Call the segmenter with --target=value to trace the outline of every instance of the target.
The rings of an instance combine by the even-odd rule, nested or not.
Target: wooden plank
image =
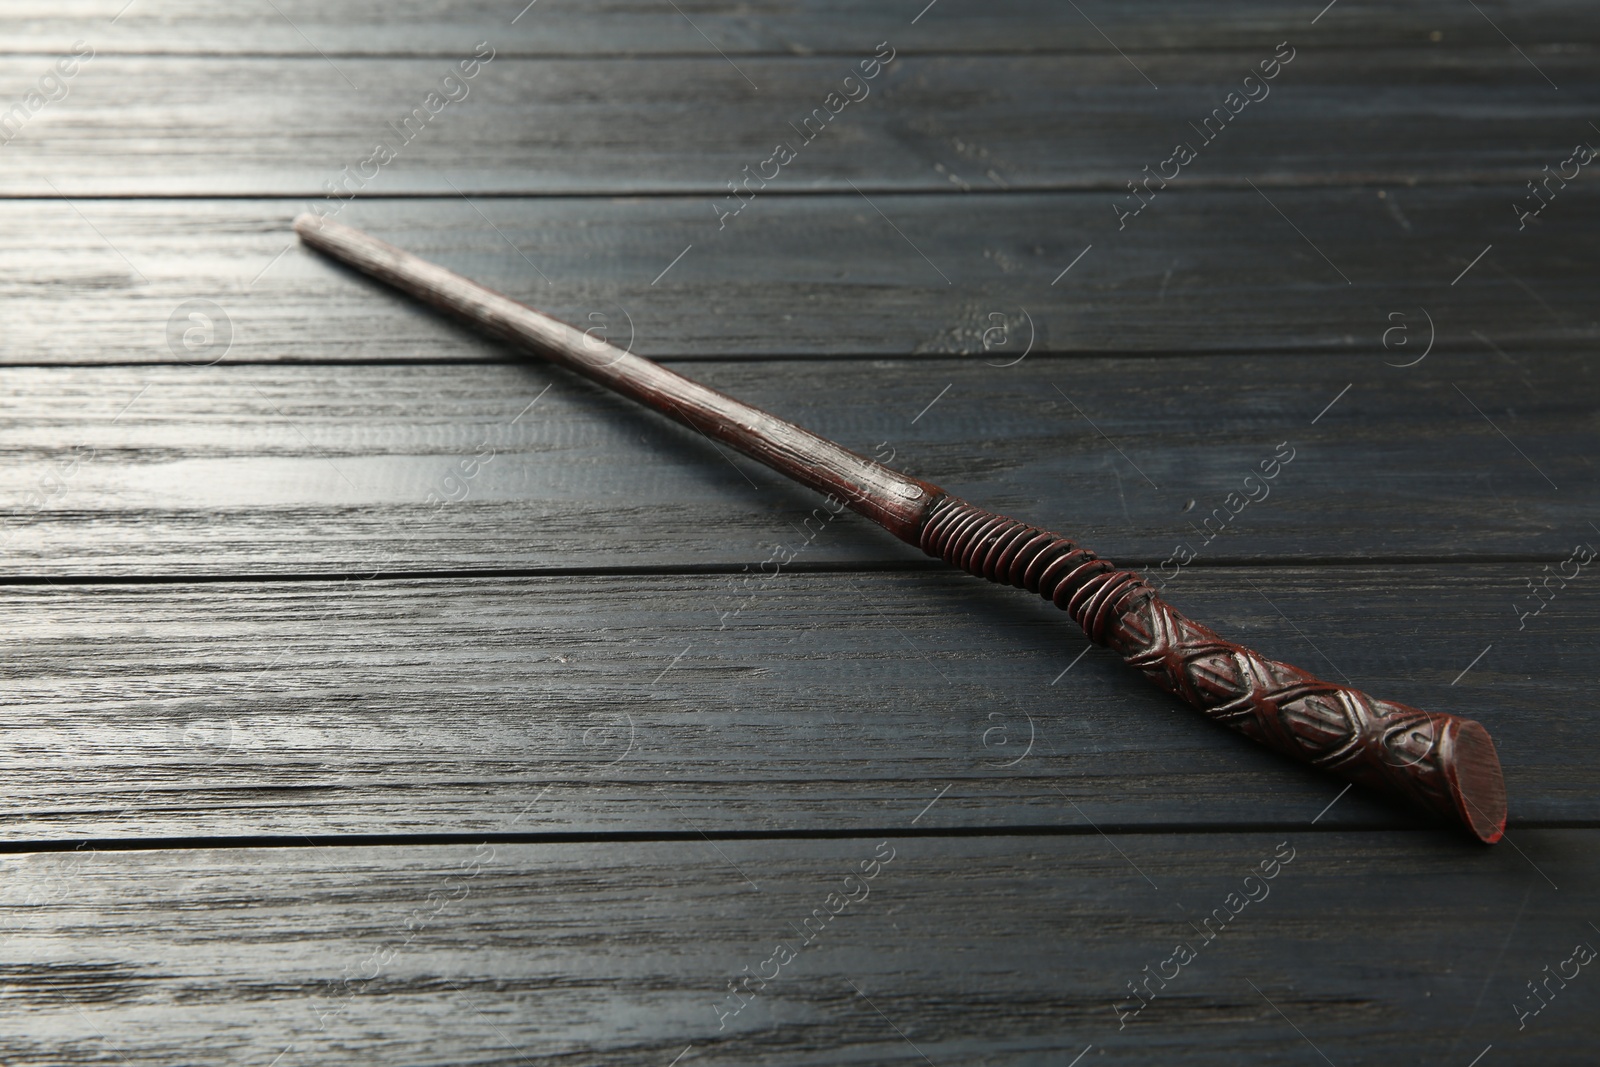
[[[1596,831],[1525,831],[1520,847],[1485,850],[1423,833],[1253,833],[962,840],[897,836],[894,831],[835,841],[649,842],[384,848],[139,851],[6,856],[7,1004],[24,1010],[0,1038],[7,1064],[208,1062],[642,1065],[685,1063],[1065,1064],[1086,1053],[1100,1064],[1355,1063],[1393,1062],[1397,1052],[1462,1065],[1491,1047],[1498,1062],[1585,1063],[1592,1050],[1587,967],[1574,960],[1574,945],[1596,945],[1590,914],[1600,843]],[[878,806],[900,828],[914,818],[921,799],[900,797]],[[1118,1024],[1139,1003],[1126,986],[1156,972],[1145,1008]],[[745,974],[773,976],[740,999],[724,1000]],[[1517,1022],[1541,980],[1545,1007]]]
[[[1339,792],[1339,781],[1281,759],[1172,702],[1103,650],[1091,651],[1070,619],[1040,599],[945,571],[927,573],[790,573],[775,579],[635,575],[513,579],[42,586],[9,589],[0,612],[7,633],[4,838],[10,840],[521,831],[828,830],[878,825],[880,801],[944,794],[938,826],[1302,825]],[[1593,694],[1600,599],[1577,580],[1539,614],[1521,620],[1512,605],[1539,567],[1527,565],[1193,569],[1167,590],[1178,607],[1262,651],[1383,696],[1480,719],[1498,740],[1514,822],[1600,818],[1593,774],[1600,720]],[[1321,822],[1371,826],[1405,821],[1399,809],[1351,795]]]
[[[0,576],[173,576],[756,567],[781,544],[805,565],[914,565],[923,555],[849,513],[812,532],[803,525],[822,498],[684,429],[553,368],[508,364],[12,368],[1,373],[10,417],[0,432],[0,504],[9,514],[0,538]],[[687,373],[984,505],[1068,534],[1127,564],[1153,570],[1186,549],[1204,566],[1246,560],[1561,559],[1588,537],[1597,472],[1586,459],[1600,388],[1588,357],[1479,349],[1397,369],[1375,358],[1334,362],[1308,355],[1053,359],[1036,355],[1003,367],[997,354],[955,360],[687,362]],[[1242,479],[1265,466],[1275,477],[1251,490]]]
[[[65,98],[37,109],[7,144],[0,196],[271,195],[322,198],[332,182],[373,195],[464,194],[691,194],[715,200],[750,171],[777,191],[930,190],[1102,189],[1102,213],[1185,143],[1197,154],[1176,179],[1189,186],[1277,186],[1500,181],[1521,185],[1571,156],[1600,103],[1600,85],[1587,52],[1541,52],[1537,67],[1505,47],[1347,50],[1286,47],[1275,80],[1252,89],[1260,101],[1224,103],[1274,48],[1118,56],[906,56],[853,90],[842,81],[881,41],[866,34],[846,56],[767,58],[522,59],[500,55],[428,113],[397,131],[455,67],[448,59],[98,56],[82,67]],[[0,84],[0,100],[22,99],[51,68],[43,57],[10,65]],[[852,105],[828,94],[842,88],[864,98]],[[462,35],[457,56],[471,56],[475,38]],[[795,158],[774,157],[778,142],[787,141]],[[379,164],[379,140],[394,154]]]
[[[507,53],[520,55],[801,54],[853,51],[869,38],[903,40],[907,51],[979,52],[1090,51],[1272,47],[1288,35],[1330,45],[1370,48],[1397,44],[1506,45],[1496,27],[1523,46],[1597,43],[1600,32],[1591,6],[1572,0],[1484,0],[1481,13],[1443,0],[1426,0],[1400,8],[1370,0],[1343,0],[1324,15],[1281,0],[1253,0],[1206,8],[1173,0],[1152,0],[1134,12],[1119,4],[1086,0],[1078,11],[1042,0],[996,0],[980,5],[946,4],[918,15],[916,7],[874,10],[839,0],[749,0],[696,3],[684,16],[663,5],[659,11],[622,0],[596,0],[580,5],[521,5],[489,0],[402,0],[386,4],[380,21],[368,6],[351,0],[276,0],[270,9],[224,8],[199,0],[11,0],[0,14],[0,50],[21,53],[64,49],[74,40],[89,37],[102,53],[295,54],[448,54],[449,42],[489,39]]]
[[[1004,321],[1019,338],[989,362],[1005,362],[1028,335],[1035,353],[1320,351],[1397,364],[1413,361],[1432,329],[1440,353],[1559,344],[1588,349],[1600,335],[1587,280],[1600,271],[1600,253],[1585,236],[1600,224],[1600,202],[1577,194],[1555,201],[1521,233],[1512,207],[1517,188],[1275,190],[1270,205],[1254,190],[1175,193],[1118,233],[1110,199],[1097,193],[967,197],[956,212],[944,196],[780,197],[758,200],[720,233],[709,200],[356,201],[339,217],[572,322],[591,325],[648,356],[983,355],[990,328]],[[303,204],[287,202],[135,201],[78,204],[0,202],[0,312],[8,323],[0,358],[9,363],[504,359],[505,350],[298,246],[288,226]],[[190,300],[210,300],[224,309],[210,347],[183,348]],[[1396,324],[1409,324],[1410,350],[1381,343]]]

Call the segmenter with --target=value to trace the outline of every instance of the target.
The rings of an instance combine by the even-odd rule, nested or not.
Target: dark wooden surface
[[[1576,184],[1520,233],[1510,205],[1524,189],[1495,185],[1272,190],[1168,191],[1119,232],[1111,192],[966,196],[920,195],[760,196],[719,232],[712,197],[355,199],[337,217],[578,324],[591,323],[652,358],[975,356],[992,365],[1015,361],[1031,336],[1037,354],[1327,352],[1361,358],[1348,365],[1375,369],[1416,359],[1434,321],[1438,350],[1515,361],[1527,344],[1587,350],[1600,334],[1588,280],[1600,265],[1590,233],[1600,222],[1600,207]],[[506,360],[508,352],[299,247],[287,227],[307,201],[186,200],[182,217],[165,200],[1,201],[0,261],[17,281],[0,296],[9,318],[29,327],[5,338],[4,363],[170,362],[169,315],[187,299],[209,299],[223,308],[233,327],[226,351],[207,350],[194,362]],[[985,331],[1003,322],[1013,331],[1009,349],[984,350]],[[1381,339],[1395,324],[1407,324],[1411,347],[1385,350]],[[29,236],[35,224],[53,232],[47,256]],[[1454,286],[1451,282],[1490,244],[1494,248]],[[651,283],[687,246],[694,246],[659,282]],[[1386,383],[1439,376],[1388,374]],[[924,260],[895,231],[914,235]]]
[[[1591,566],[1538,606],[1528,590],[1599,531],[1593,163],[1521,231],[1512,203],[1598,132],[1600,16],[1582,3],[1080,4],[599,3],[205,4],[184,0],[25,2],[0,10],[0,115],[81,40],[96,54],[0,151],[0,431],[6,796],[0,878],[0,1058],[7,1063],[1012,1063],[1588,1064],[1596,977],[1550,978],[1582,941],[1595,946],[1598,579]],[[599,390],[459,329],[296,247],[287,223],[484,39],[496,57],[338,216],[833,438],[1156,575],[1182,542],[1200,549],[1163,595],[1231,638],[1374,694],[1482,720],[1500,744],[1511,802],[1509,841],[1485,850],[1256,748],[1168,701],[1043,602],[953,573],[847,514],[808,536],[811,495]],[[716,198],[884,40],[900,57],[725,228]],[[1285,39],[1296,58],[1170,186],[1119,231],[1113,203]],[[896,859],[724,1029],[714,1006],[886,839]],[[1296,857],[1135,1019],[1130,990],[1285,841]],[[1281,441],[1296,449],[1271,489],[1207,545],[1197,527]],[[226,346],[175,346],[190,300],[212,301]],[[776,577],[759,571],[778,545],[799,555]]]
[[[444,44],[458,36],[468,43],[492,36],[508,54],[526,56],[742,55],[847,54],[892,35],[906,39],[908,52],[1115,53],[1117,47],[1168,50],[1274,46],[1290,33],[1340,48],[1429,44],[1504,46],[1503,32],[1523,45],[1554,47],[1600,43],[1591,13],[1582,0],[1481,0],[1479,13],[1448,0],[1425,0],[1398,9],[1379,0],[1341,0],[1337,14],[1318,18],[1275,0],[1250,0],[1215,8],[1176,0],[1151,0],[1136,7],[1105,3],[1080,4],[1081,11],[1045,0],[998,0],[982,5],[942,4],[937,18],[893,7],[861,6],[844,0],[752,0],[681,5],[688,19],[668,5],[641,5],[631,0],[595,0],[586,4],[540,2],[524,14],[522,5],[466,0],[395,0],[378,11],[346,0],[274,0],[269,6],[218,6],[199,0],[13,0],[0,15],[0,39],[17,54],[50,53],[76,39],[92,38],[101,52],[176,55],[439,55]]]
[[[529,59],[498,55],[471,83],[466,97],[443,110],[369,182],[375,195],[465,192],[474,195],[633,193],[726,195],[726,186],[788,139],[799,153],[767,191],[869,191],[993,191],[1089,188],[1126,193],[1125,183],[1169,156],[1179,139],[1194,142],[1201,155],[1184,170],[1191,184],[1264,185],[1520,181],[1585,136],[1600,95],[1586,79],[1593,52],[1541,54],[1539,66],[1563,90],[1558,93],[1504,46],[1313,50],[1309,44],[1207,147],[1193,129],[1261,62],[1275,57],[1274,44],[1238,49],[1102,55],[910,55],[855,92],[869,94],[830,120],[828,133],[805,145],[798,127],[884,38],[864,33],[854,48],[829,57],[690,57],[626,59],[627,77],[579,57]],[[459,31],[441,58],[282,58],[98,56],[83,67],[68,96],[35,119],[51,133],[11,160],[0,190],[15,195],[128,195],[323,195],[324,183],[368,155],[479,39]],[[20,64],[0,89],[21,92],[29,66]]]
[[[115,1052],[149,1062],[506,1064],[723,1062],[732,1063],[1068,1063],[1089,1048],[1081,1063],[1316,1063],[1355,1064],[1468,1062],[1488,1045],[1506,1062],[1589,1063],[1592,1048],[1584,970],[1520,1031],[1508,1000],[1570,958],[1575,942],[1596,942],[1584,891],[1597,878],[1594,830],[1531,830],[1521,838],[1557,890],[1509,848],[1486,850],[1428,833],[1262,832],[1101,836],[911,837],[893,829],[835,840],[515,843],[71,852],[3,858],[8,896],[31,893],[40,903],[12,910],[6,1001],[29,1022],[7,1033],[13,1062],[117,1062]],[[805,946],[794,930],[886,842],[891,861]],[[1137,1007],[1125,984],[1159,968],[1179,941],[1196,942],[1196,959],[1121,1030],[1117,1008]],[[729,981],[760,970],[780,940],[799,948],[795,959],[719,1032]],[[1239,892],[1247,874],[1278,855],[1293,857],[1206,945],[1192,927]],[[876,802],[884,826],[905,826],[921,807],[922,794]]]
[[[529,809],[517,826],[537,831],[671,830],[687,815],[695,826],[720,831],[875,826],[875,799],[953,782],[940,807],[975,825],[1112,823],[1134,825],[1300,825],[1339,788],[1329,780],[1234,740],[1129,674],[1115,655],[1095,649],[1055,681],[1088,645],[1069,618],[1043,602],[943,572],[843,572],[792,574],[767,589],[708,574],[16,587],[6,621],[50,620],[14,646],[4,700],[17,710],[7,840],[53,837],[137,838],[491,830],[548,787],[562,805]],[[1597,818],[1588,737],[1600,724],[1592,706],[1566,698],[1585,684],[1600,623],[1592,609],[1555,603],[1520,633],[1510,604],[1521,565],[1411,567],[1403,590],[1389,567],[1195,567],[1167,590],[1186,610],[1268,654],[1393,699],[1480,719],[1498,736],[1519,819],[1568,824]],[[1405,813],[1346,797],[1322,823],[1399,824]],[[1457,685],[1451,683],[1491,639],[1495,645]],[[85,663],[101,673],[86,692]]]

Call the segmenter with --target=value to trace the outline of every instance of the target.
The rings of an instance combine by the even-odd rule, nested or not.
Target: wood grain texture
[[[270,0],[10,0],[0,8],[0,117],[82,39],[96,56],[0,149],[0,560],[5,803],[0,808],[0,1061],[7,1063],[1004,1064],[1590,1064],[1589,973],[1520,1022],[1530,991],[1595,933],[1598,604],[1592,573],[1530,591],[1594,531],[1596,205],[1591,167],[1521,231],[1514,205],[1600,121],[1600,14],[1579,0],[984,2],[538,0]],[[497,50],[466,98],[433,117],[339,217],[758,403],[963,494],[1157,571],[1181,540],[1202,548],[1162,594],[1231,637],[1355,686],[1484,721],[1506,761],[1514,845],[1480,850],[1251,746],[1152,691],[1040,600],[932,568],[847,514],[809,538],[810,495],[436,318],[295,249],[287,224],[482,40]],[[885,837],[898,856],[824,939],[720,1032],[715,1007]],[[1117,198],[1286,39],[1297,58],[1170,187],[1119,231]],[[900,57],[723,230],[716,201],[882,40]],[[1287,840],[1297,859],[1125,1029],[1117,1005]],[[1298,450],[1273,487],[1207,544],[1199,527],[1282,440]],[[769,578],[758,563],[800,546],[794,566]]]
[[[349,181],[374,195],[535,194],[686,194],[722,198],[787,140],[797,158],[767,172],[773,192],[927,191],[1094,188],[1120,195],[1188,141],[1199,154],[1178,179],[1187,186],[1278,186],[1528,181],[1572,154],[1600,100],[1593,56],[1585,49],[1542,52],[1536,69],[1501,43],[1488,48],[1304,49],[1209,143],[1196,128],[1274,49],[1151,53],[1076,56],[903,56],[865,85],[842,86],[857,60],[871,58],[882,38],[864,34],[847,56],[771,58],[522,59],[499,55],[464,88],[465,98],[422,114],[409,138],[391,128],[413,114],[479,39],[462,33],[453,59],[98,56],[82,68],[66,97],[41,109],[6,146],[0,196],[276,195],[317,198],[385,141],[396,158]],[[43,58],[7,65],[0,100],[21,99],[50,68]],[[801,120],[826,104],[840,113],[806,134]],[[827,103],[834,90],[869,94],[857,104]]]
[[[774,579],[694,575],[10,588],[0,610],[6,633],[6,840],[250,835],[827,829],[873,826],[881,798],[929,796],[950,784],[935,826],[1302,825],[1338,792],[1338,781],[1286,762],[1158,694],[1107,651],[1090,651],[1071,620],[1035,597],[946,572],[786,574]],[[1506,771],[1514,822],[1600,817],[1593,773],[1600,712],[1591,699],[1600,599],[1576,582],[1522,630],[1512,605],[1531,566],[1394,567],[1226,568],[1185,574],[1168,599],[1235,640],[1387,697],[1480,720],[1498,741]],[[1394,826],[1405,815],[1352,794],[1322,821]]]
[[[964,198],[956,212],[942,196],[759,198],[720,235],[709,199],[355,201],[340,218],[575,325],[597,329],[645,356],[986,356],[993,364],[1013,361],[1030,335],[1037,353],[1318,351],[1398,364],[1416,360],[1434,322],[1438,353],[1555,345],[1586,349],[1600,336],[1588,279],[1600,266],[1600,254],[1586,235],[1600,224],[1600,202],[1574,188],[1521,233],[1512,206],[1519,189],[1273,190],[1271,205],[1253,190],[1172,193],[1119,233],[1109,196],[1083,193]],[[505,359],[507,350],[297,246],[289,226],[300,202],[186,201],[180,213],[163,201],[0,204],[0,309],[8,324],[0,359],[12,363]],[[188,300],[219,304],[229,324],[228,341],[189,351],[181,343]],[[985,351],[986,332],[1002,322],[1011,332],[1010,348]],[[1384,349],[1385,330],[1406,324],[1411,347]],[[1308,245],[1273,205],[1316,242]],[[916,240],[908,245],[884,217]]]
[[[1239,1063],[1391,1063],[1397,1048],[1423,1062],[1464,1064],[1491,1044],[1503,1062],[1588,1063],[1592,1049],[1586,967],[1518,1030],[1517,1007],[1535,1004],[1524,982],[1574,968],[1573,945],[1597,941],[1579,886],[1594,883],[1600,843],[1595,831],[1527,831],[1517,851],[1471,849],[1424,833],[1257,833],[967,840],[898,837],[892,829],[879,836],[820,842],[620,843],[383,848],[91,852],[4,857],[9,950],[3,967],[9,1005],[27,1012],[27,1030],[8,1027],[0,1043],[9,1064],[135,1063],[254,1062],[287,1065],[391,1062],[423,1064],[640,1064],[697,1063],[1064,1064],[1087,1050],[1096,1064]],[[728,982],[759,972],[779,942],[799,946],[796,956],[719,1032]],[[1175,942],[1196,945],[1196,956],[1121,1030],[1115,1005],[1138,1006],[1125,983],[1171,968]],[[876,806],[900,826],[914,818],[922,798],[895,797]],[[812,917],[842,886],[858,898],[825,922]],[[1217,909],[1229,919],[1208,944],[1196,931]],[[807,918],[823,931],[804,946],[796,931]],[[891,856],[864,882],[860,863]]]
[[[923,557],[850,514],[831,519],[821,497],[597,387],[540,364],[11,368],[0,372],[9,415],[0,435],[3,576],[199,576],[755,566],[794,551],[798,566],[912,565]],[[1586,357],[1479,348],[1396,370],[1374,356],[1336,363],[1310,355],[1052,359],[1034,356],[1007,368],[980,354],[958,360],[688,362],[690,375],[987,506],[1072,535],[1114,559],[1155,572],[1187,548],[1201,567],[1244,560],[1565,559],[1575,543],[1596,538],[1588,508],[1597,491],[1590,452],[1600,390]],[[1241,503],[1244,476],[1293,453],[1257,503]]]
[[[275,0],[271,6],[219,6],[200,0],[11,0],[0,14],[0,50],[46,53],[88,36],[102,52],[189,54],[448,54],[446,41],[490,39],[509,54],[534,55],[766,54],[850,52],[867,39],[895,38],[912,51],[977,52],[1065,51],[1110,53],[1123,49],[1272,48],[1290,32],[1323,44],[1366,48],[1436,41],[1505,47],[1496,26],[1524,46],[1596,43],[1600,29],[1591,6],[1575,0],[1486,0],[1478,5],[1490,18],[1447,0],[1428,0],[1399,7],[1370,0],[1346,0],[1312,24],[1316,11],[1279,0],[1255,0],[1203,7],[1180,0],[1145,1],[1136,10],[1104,0],[1086,0],[1077,10],[1045,0],[992,0],[981,5],[944,4],[915,19],[920,5],[865,7],[843,0],[728,0],[681,5],[693,21],[668,7],[609,0],[564,4],[544,0],[528,8],[501,0],[403,0],[384,4],[380,13],[354,0]]]

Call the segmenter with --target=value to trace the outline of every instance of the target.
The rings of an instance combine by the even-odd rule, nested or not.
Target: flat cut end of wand
[[[1459,719],[1459,726],[1452,732],[1446,758],[1447,772],[1453,799],[1462,820],[1478,839],[1487,844],[1495,843],[1503,836],[1507,817],[1505,785],[1498,756],[1488,732],[1476,721]]]

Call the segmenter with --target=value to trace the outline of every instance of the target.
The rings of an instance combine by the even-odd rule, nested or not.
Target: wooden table
[[[0,14],[0,267],[3,271],[5,740],[0,1057],[5,1063],[502,1064],[1592,1064],[1600,980],[1581,960],[1600,939],[1595,653],[1600,624],[1596,444],[1600,178],[1574,146],[1600,143],[1599,14],[1573,0],[1186,4],[740,2],[435,2],[12,0]],[[1163,578],[1168,599],[1236,639],[1383,696],[1479,718],[1499,741],[1512,803],[1508,840],[1486,849],[1259,750],[1146,687],[1047,604],[950,572],[849,515],[810,522],[816,499],[702,438],[463,330],[298,247],[287,224],[309,204],[992,508],[1050,526]],[[1286,452],[1267,500],[1235,505],[1243,475]]]

